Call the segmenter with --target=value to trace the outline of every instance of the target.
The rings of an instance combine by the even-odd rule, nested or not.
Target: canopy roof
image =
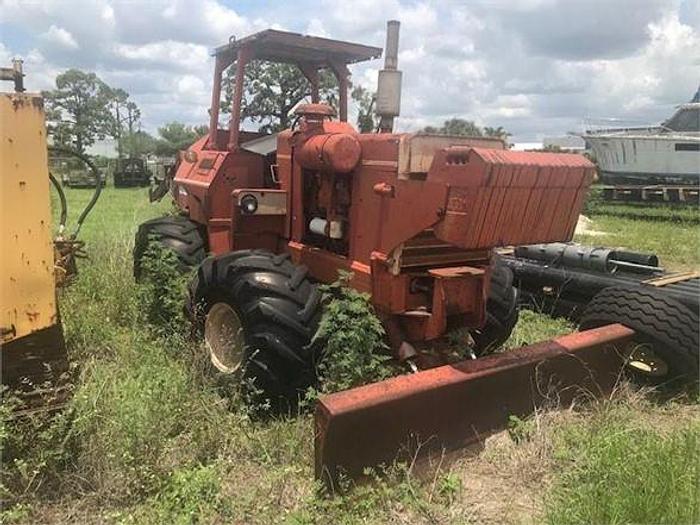
[[[283,31],[268,29],[238,40],[233,40],[225,45],[215,48],[213,55],[227,63],[233,62],[236,58],[237,51],[243,47],[248,47],[253,53],[253,58],[277,62],[307,63],[316,67],[326,67],[332,62],[346,64],[354,63],[379,58],[382,52],[381,48],[376,47]]]

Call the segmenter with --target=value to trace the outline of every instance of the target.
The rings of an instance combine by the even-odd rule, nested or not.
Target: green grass
[[[3,451],[2,481],[3,521],[46,522],[67,520],[66,513],[76,512],[86,520],[126,523],[191,523],[220,521],[254,523],[328,523],[387,522],[396,511],[404,515],[441,516],[448,512],[439,494],[433,495],[400,466],[390,476],[335,500],[318,496],[319,488],[313,480],[313,422],[309,414],[261,421],[252,418],[248,408],[228,386],[211,378],[200,347],[174,330],[168,332],[152,326],[151,305],[131,276],[131,245],[138,223],[169,210],[169,204],[149,205],[144,190],[116,190],[108,187],[81,231],[90,260],[80,261],[78,278],[59,294],[70,359],[74,364],[74,392],[68,407],[50,421],[37,417],[20,426],[3,424],[0,433]],[[67,190],[73,220],[91,196],[91,190]],[[65,501],[78,504],[80,510],[66,509]]]
[[[528,345],[570,333],[576,329],[575,325],[569,321],[563,318],[552,318],[542,313],[536,312],[529,310],[521,310],[518,321],[510,337],[503,346],[506,348],[515,348]]]
[[[648,205],[644,206],[636,203],[624,204],[605,203],[599,202],[589,207],[588,217],[593,220],[593,230],[605,233],[601,236],[582,235],[577,237],[577,241],[586,244],[626,248],[655,253],[659,256],[661,265],[672,270],[697,270],[700,266],[700,207],[694,206]]]
[[[700,422],[697,418],[684,424],[669,428],[640,425],[634,412],[625,406],[609,405],[585,420],[563,426],[553,432],[555,437],[554,454],[560,474],[546,500],[546,521],[551,524],[628,523],[689,524],[700,522]]]
[[[210,376],[201,347],[174,331],[152,326],[151,305],[131,276],[131,248],[138,223],[169,211],[170,203],[148,204],[145,189],[106,190],[80,234],[90,258],[79,262],[79,277],[59,295],[75,386],[69,407],[49,421],[39,418],[0,427],[3,455],[1,486],[4,522],[211,523],[461,523],[488,520],[489,514],[479,514],[488,505],[506,505],[509,498],[497,491],[483,500],[472,500],[472,476],[447,469],[424,481],[399,465],[370,482],[335,498],[322,498],[313,479],[313,422],[309,414],[258,421],[230,388]],[[697,454],[697,415],[667,433],[664,425],[635,425],[634,415],[673,414],[673,409],[647,404],[641,410],[624,400],[609,403],[620,410],[594,409],[550,426],[531,425],[535,430],[522,434],[550,442],[532,460],[547,466],[552,482],[530,489],[541,504],[525,513],[534,521],[618,523],[697,520]],[[679,266],[698,264],[697,237],[682,221],[637,221],[593,213],[596,228],[611,232],[609,237],[594,238],[597,244],[624,237],[631,248],[658,246],[661,257]],[[507,347],[520,346],[572,331],[569,323],[524,311]],[[513,452],[498,462],[495,472],[507,471],[516,456],[527,453],[530,439],[521,437]],[[90,197],[91,190],[67,190],[73,219]]]

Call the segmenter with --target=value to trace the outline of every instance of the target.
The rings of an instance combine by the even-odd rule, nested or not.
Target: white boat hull
[[[604,182],[617,183],[621,182],[658,183],[700,183],[700,136],[687,136],[671,135],[661,136],[619,135],[612,134],[589,134],[584,136],[594,153],[598,165],[600,178]]]

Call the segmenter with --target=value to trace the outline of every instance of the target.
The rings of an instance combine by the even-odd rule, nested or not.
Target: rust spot
[[[36,311],[30,312],[31,311],[26,311],[26,315],[30,322],[35,323],[38,319],[40,315],[40,312]]]
[[[26,181],[19,181],[19,185],[22,190],[24,190],[26,186]]]

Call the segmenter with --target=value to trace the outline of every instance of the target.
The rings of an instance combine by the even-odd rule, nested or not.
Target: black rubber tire
[[[164,247],[172,251],[178,258],[178,269],[183,273],[187,273],[195,269],[205,258],[207,253],[205,238],[199,225],[183,216],[166,216],[146,221],[140,225],[136,234],[133,252],[133,275],[138,282],[141,277],[141,264],[151,237],[156,237]]]
[[[492,264],[490,286],[486,309],[486,323],[484,327],[473,331],[471,335],[475,343],[474,351],[478,357],[491,353],[500,347],[510,336],[512,331],[517,323],[519,315],[518,301],[519,291],[513,285],[514,278],[513,273],[498,256],[494,256]]]
[[[660,384],[660,383],[675,384],[690,382],[697,382],[699,373],[700,321],[698,314],[679,302],[666,296],[662,290],[656,290],[649,287],[635,287],[613,286],[604,289],[594,296],[585,309],[581,317],[580,329],[589,329],[613,323],[620,323],[638,332],[637,341],[651,343],[655,353],[665,361],[669,370],[667,375],[655,379],[637,372],[633,375],[647,383]]]
[[[321,295],[317,286],[309,280],[307,267],[294,265],[287,254],[277,255],[263,250],[244,250],[205,259],[189,286],[189,296],[186,309],[198,332],[203,335],[205,315],[215,303],[224,302],[234,308],[242,322],[246,347],[242,387],[249,395],[252,390],[255,403],[268,402],[275,411],[294,407],[298,399],[315,380],[316,354],[309,344],[317,329],[321,314]]]

